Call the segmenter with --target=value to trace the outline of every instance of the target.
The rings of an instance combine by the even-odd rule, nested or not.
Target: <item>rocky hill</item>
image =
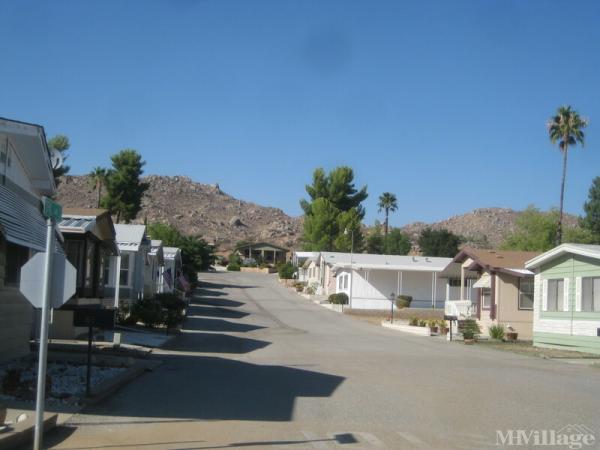
[[[282,210],[239,200],[221,191],[218,185],[200,184],[180,175],[172,177],[151,175],[143,179],[150,186],[143,197],[143,208],[136,222],[159,222],[172,224],[185,234],[199,234],[210,242],[216,242],[220,250],[230,250],[239,240],[268,241],[289,248],[299,248],[302,225],[302,217],[289,217]],[[437,229],[444,228],[465,238],[468,245],[484,248],[494,248],[499,246],[507,235],[515,230],[515,221],[521,212],[505,208],[481,208],[431,224],[416,222],[402,227],[415,243],[421,230],[427,226]],[[65,176],[60,183],[58,200],[65,206],[78,207],[96,207],[97,194],[88,176]],[[565,216],[565,223],[571,225],[576,223],[575,216]]]
[[[480,248],[497,248],[509,234],[515,231],[515,223],[521,212],[506,208],[480,208],[464,214],[453,216],[445,220],[429,224],[421,222],[415,222],[402,227],[403,231],[410,235],[415,243],[421,231],[428,226],[434,229],[446,229],[464,238],[467,245]],[[577,225],[577,217],[567,214],[564,218],[565,225],[572,226]]]
[[[197,234],[202,236],[209,242],[215,242],[222,249],[228,249],[241,240],[268,241],[289,248],[295,247],[302,230],[302,219],[288,216],[281,209],[266,207],[236,199],[220,190],[219,186],[197,183],[186,177],[178,176],[171,177],[151,175],[142,180],[149,185],[143,199],[143,207],[135,222],[142,223],[146,218],[148,223],[159,222],[171,224],[186,234]],[[76,207],[95,207],[97,203],[97,193],[88,176],[66,176],[60,181],[58,201],[65,206]]]

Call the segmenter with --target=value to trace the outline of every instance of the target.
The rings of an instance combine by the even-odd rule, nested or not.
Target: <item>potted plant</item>
[[[412,296],[406,295],[400,295],[397,297],[396,304],[397,309],[409,308],[412,301]]]
[[[481,332],[480,327],[474,319],[465,319],[462,325],[462,331],[464,343],[469,345],[474,343],[476,338]]]
[[[449,329],[446,324],[446,322],[444,319],[440,319],[438,322],[439,333],[443,335],[445,335],[448,333]]]
[[[499,341],[503,340],[505,336],[505,332],[504,327],[502,324],[496,324],[498,325],[494,325],[490,326],[488,331],[491,339]]]
[[[513,342],[517,341],[518,336],[518,332],[515,331],[514,328],[509,325],[505,334],[505,337],[507,341],[509,341]]]
[[[419,319],[418,322],[418,326],[421,327],[426,327],[427,325],[427,321],[423,319]]]
[[[432,334],[438,332],[438,324],[437,320],[433,319],[430,319],[427,323],[427,324],[429,327]]]

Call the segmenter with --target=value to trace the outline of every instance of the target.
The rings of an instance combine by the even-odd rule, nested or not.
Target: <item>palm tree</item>
[[[397,210],[397,200],[395,195],[386,191],[385,193],[381,194],[379,198],[378,208],[378,212],[385,211],[384,236],[388,237],[387,236],[388,232],[389,216],[389,211],[393,212]]]
[[[559,215],[556,239],[557,245],[561,245],[562,237],[563,206],[564,200],[564,193],[567,165],[567,157],[569,146],[574,146],[579,142],[584,147],[584,134],[583,129],[588,125],[588,120],[580,117],[580,115],[569,106],[562,106],[558,108],[556,115],[551,118],[547,124],[550,139],[553,144],[558,143],[559,148],[563,155],[563,167],[560,196]]]
[[[95,167],[90,173],[91,181],[92,184],[97,191],[97,207],[100,208],[102,187],[103,187],[106,181],[107,173],[107,169],[99,167]]]

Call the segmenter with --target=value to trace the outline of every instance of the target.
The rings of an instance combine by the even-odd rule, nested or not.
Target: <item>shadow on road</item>
[[[216,317],[220,318],[233,319],[240,319],[245,317],[250,314],[245,312],[221,307],[211,306],[202,306],[193,303],[188,309],[191,316]]]
[[[263,348],[271,344],[270,342],[259,340],[246,338],[211,332],[204,332],[201,330],[192,330],[188,329],[183,331],[181,336],[162,347],[165,350],[204,353],[244,354]],[[162,354],[159,359],[164,359]]]
[[[187,331],[196,330],[241,333],[262,329],[266,327],[255,325],[232,322],[221,319],[205,318],[197,316],[193,310],[191,314],[186,317],[184,329]]]
[[[190,303],[192,309],[196,305],[210,305],[220,307],[239,307],[245,304],[245,303],[233,300],[223,299],[208,297],[194,297]]]

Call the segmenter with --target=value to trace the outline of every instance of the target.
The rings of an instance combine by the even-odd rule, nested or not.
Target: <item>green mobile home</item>
[[[563,244],[527,262],[525,268],[535,271],[533,337],[535,346],[561,348],[600,354],[600,245]]]

